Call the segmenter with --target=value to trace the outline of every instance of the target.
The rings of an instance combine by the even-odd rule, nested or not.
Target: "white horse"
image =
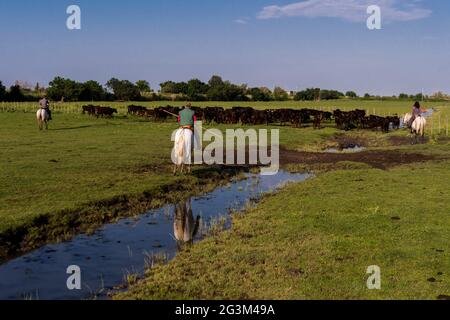
[[[427,122],[424,116],[418,116],[414,121],[411,128],[412,133],[415,135],[415,141],[416,145],[418,142],[418,138],[420,135],[421,139],[421,142],[424,143],[425,129]]]
[[[423,116],[418,116],[413,122],[410,128],[411,130],[411,135],[412,133],[415,137],[415,142],[413,143],[418,143],[418,137],[420,136],[422,139],[422,143],[424,142],[425,130],[425,129],[427,122],[425,117]],[[411,113],[406,113],[403,119],[403,125],[409,128],[409,124],[412,118],[413,117]]]
[[[50,116],[49,112],[45,109],[39,109],[36,114],[39,130],[44,130],[42,129],[48,130],[48,124]]]
[[[176,131],[174,149],[172,155],[172,159],[175,165],[173,174],[176,174],[179,169],[181,173],[184,173],[186,164],[188,167],[187,172],[190,173],[191,169],[191,157],[192,151],[193,131],[185,128],[181,128]]]
[[[403,121],[403,125],[404,127],[406,126],[407,128],[412,117],[412,114],[410,113],[408,113],[404,115]]]

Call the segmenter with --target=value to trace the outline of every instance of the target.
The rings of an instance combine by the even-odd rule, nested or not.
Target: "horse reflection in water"
[[[195,237],[199,229],[200,220],[200,216],[197,216],[194,220],[194,217],[191,205],[191,200],[189,200],[182,202],[177,203],[175,207],[174,232],[175,239],[177,240],[177,245],[180,250],[187,245],[192,245]]]

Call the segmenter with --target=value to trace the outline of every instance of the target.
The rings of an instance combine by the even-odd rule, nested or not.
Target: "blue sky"
[[[366,92],[389,95],[401,92],[417,93],[423,89],[428,94],[439,90],[450,92],[450,2],[442,0],[292,0],[285,1],[269,0],[139,0],[117,1],[99,0],[26,0],[8,1],[0,1],[0,80],[9,85],[16,80],[45,84],[56,75],[68,77],[81,81],[93,79],[103,84],[112,76],[132,80],[147,79],[155,89],[160,82],[167,80],[181,81],[196,77],[206,82],[212,74],[219,74],[232,82],[271,87],[279,85],[291,90],[314,87],[356,91],[361,94]],[[369,31],[366,26],[367,13],[363,9],[369,4],[380,4],[382,11],[382,30]],[[66,8],[72,4],[80,5],[82,13],[82,30],[70,31],[66,28]]]

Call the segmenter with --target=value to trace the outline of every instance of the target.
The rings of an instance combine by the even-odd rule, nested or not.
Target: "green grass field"
[[[450,164],[447,160],[437,160],[417,165],[402,166],[384,171],[356,165],[322,174],[304,184],[293,185],[273,196],[268,197],[255,209],[243,216],[236,216],[234,229],[204,241],[187,252],[182,253],[168,265],[157,268],[121,298],[333,298],[425,298],[434,299],[439,295],[450,295],[448,247],[450,230],[448,183]],[[169,134],[177,127],[176,122],[156,123],[125,115],[127,103],[103,103],[119,109],[119,115],[112,119],[97,119],[81,115],[81,103],[54,104],[54,119],[48,132],[39,132],[35,119],[36,104],[18,104],[9,113],[6,104],[0,105],[0,185],[0,237],[9,231],[26,226],[39,217],[57,217],[48,232],[58,234],[58,212],[67,211],[79,212],[79,219],[90,220],[89,212],[82,209],[93,204],[123,196],[134,196],[186,182],[186,177],[174,177],[171,173],[170,151],[172,147]],[[450,105],[424,105],[438,109],[433,118],[433,136],[427,145],[391,145],[389,137],[407,137],[407,132],[403,130],[386,135],[378,132],[366,131],[341,132],[329,125],[324,129],[279,127],[281,143],[284,147],[297,150],[318,151],[335,144],[336,135],[365,139],[370,148],[376,150],[397,150],[435,155],[441,158],[450,158],[450,147],[445,122],[450,114]],[[361,108],[380,115],[409,112],[411,102],[371,101],[330,101],[319,103],[194,103],[200,105],[271,107],[308,107],[326,110],[336,107],[346,110]],[[383,276],[383,290],[375,292],[365,290],[365,267],[379,263]],[[184,103],[156,102],[142,104],[148,106]],[[201,184],[203,179],[195,176],[192,181]],[[439,281],[432,283],[427,281],[431,276]],[[410,173],[418,173],[419,180]],[[439,119],[441,130],[437,131]]]
[[[173,177],[165,170],[150,170],[144,174],[138,172],[140,167],[147,165],[158,166],[163,164],[170,149],[168,143],[160,138],[165,134],[169,134],[169,126],[129,120],[98,120],[77,115],[55,115],[56,120],[51,124],[51,130],[39,133],[33,117],[28,114],[18,113],[0,113],[1,129],[1,157],[0,182],[2,186],[0,216],[0,231],[22,224],[37,215],[65,209],[74,208],[89,201],[105,199],[122,194],[138,192],[151,187],[173,181]]]

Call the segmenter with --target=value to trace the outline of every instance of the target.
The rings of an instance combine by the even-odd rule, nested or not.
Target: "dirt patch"
[[[392,146],[398,146],[411,145],[414,141],[415,140],[411,137],[405,136],[390,136],[388,139],[389,144]],[[428,138],[430,137],[425,137],[424,139],[424,143],[428,143],[430,139]]]
[[[345,135],[335,135],[330,141],[340,149],[343,149],[352,148],[356,146],[365,147],[373,146],[371,142],[366,138],[361,136],[354,136],[350,137]]]
[[[358,153],[320,153],[296,151],[281,148],[280,153],[280,161],[282,165],[297,164],[313,165],[324,164],[331,164],[339,162],[347,162],[345,161],[364,163],[374,168],[383,169],[400,165],[436,160],[435,156],[420,154],[397,152],[399,151],[369,151]]]

